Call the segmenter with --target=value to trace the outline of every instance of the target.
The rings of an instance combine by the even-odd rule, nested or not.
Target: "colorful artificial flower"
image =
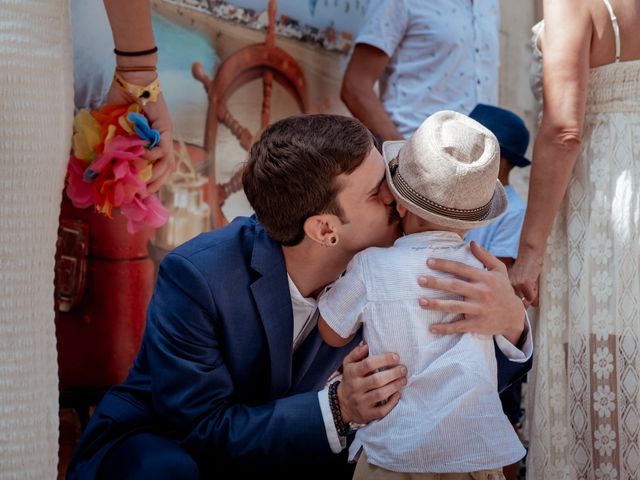
[[[147,148],[153,148],[160,142],[160,133],[156,130],[151,128],[146,117],[141,114],[132,112],[127,115],[127,119],[133,124],[134,129],[138,136],[148,141]]]
[[[73,153],[69,161],[67,181],[67,194],[75,207],[86,208],[93,205],[97,211],[111,218],[113,208],[119,208],[128,221],[127,228],[130,233],[135,233],[145,226],[157,228],[165,223],[169,215],[155,194],[150,195],[145,185],[152,176],[152,165],[144,157],[146,149],[155,147],[161,138],[159,132],[151,127],[137,104],[131,105],[107,105],[97,111],[80,110],[74,121]]]
[[[146,140],[129,136],[125,136],[119,135],[105,141],[103,150],[88,167],[84,174],[84,180],[89,183],[96,179],[105,168],[113,168],[114,164],[119,160],[134,160],[142,157],[145,151],[144,147]]]
[[[71,155],[69,163],[68,170],[67,194],[72,201],[73,205],[79,208],[86,208],[97,203],[97,198],[93,186],[83,181],[83,175],[88,165],[85,161],[78,159],[75,155]]]
[[[76,158],[88,162],[92,161],[95,156],[94,148],[102,141],[101,134],[101,126],[87,110],[80,110],[74,120],[73,150]]]
[[[139,197],[134,198],[133,202],[125,205],[121,209],[123,213],[128,219],[127,228],[130,233],[134,233],[146,226],[157,228],[165,224],[168,218],[169,213],[161,203],[156,195],[150,195],[143,199]]]

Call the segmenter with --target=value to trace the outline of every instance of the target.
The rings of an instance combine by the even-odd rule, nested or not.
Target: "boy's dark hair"
[[[253,146],[242,178],[245,193],[259,220],[269,235],[276,241],[286,246],[294,246],[304,239],[303,225],[307,218],[315,214],[328,213],[344,218],[337,198],[340,188],[337,178],[342,173],[351,174],[363,161],[373,147],[373,137],[365,126],[356,119],[339,115],[314,114],[288,117],[269,126]]]

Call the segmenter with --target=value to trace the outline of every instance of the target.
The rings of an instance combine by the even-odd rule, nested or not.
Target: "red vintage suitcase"
[[[126,219],[115,209],[113,221],[97,213],[92,208],[76,209],[65,196],[62,204],[56,260],[55,296],[56,300],[56,328],[61,393],[78,390],[99,392],[124,380],[139,348],[145,322],[146,309],[151,296],[154,278],[154,265],[148,254],[147,243],[154,230],[146,229],[133,235],[126,232]]]

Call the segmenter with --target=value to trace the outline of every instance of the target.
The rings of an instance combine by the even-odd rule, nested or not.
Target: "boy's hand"
[[[486,271],[456,261],[432,258],[427,261],[430,268],[452,274],[458,278],[443,278],[431,276],[420,277],[418,282],[422,287],[444,291],[464,297],[464,300],[448,300],[419,297],[420,306],[425,309],[462,314],[464,319],[452,323],[431,325],[430,332],[438,334],[448,334],[472,332],[492,335],[501,334],[516,347],[525,328],[525,312],[522,300],[516,296],[510,283],[505,265],[487,251],[478,246],[477,242],[471,242],[472,253],[485,265]]]
[[[368,346],[361,344],[348,354],[343,361],[343,377],[337,392],[343,421],[347,423],[352,422],[363,424],[385,417],[395,406],[400,398],[400,391],[407,382],[407,370],[405,366],[400,364],[398,355],[390,353],[368,357]]]

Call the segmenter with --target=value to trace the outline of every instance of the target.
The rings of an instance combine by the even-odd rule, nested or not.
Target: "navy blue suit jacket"
[[[330,450],[317,397],[326,380],[359,341],[359,335],[345,347],[333,348],[324,343],[315,328],[294,355],[292,351],[293,319],[288,282],[281,247],[269,237],[255,218],[238,218],[225,228],[201,235],[167,255],[160,267],[156,288],[148,309],[147,324],[140,350],[125,383],[110,390],[95,411],[76,451],[67,478],[94,478],[105,455],[120,439],[140,431],[156,433],[173,439],[191,454],[205,472],[223,471],[232,468],[237,472],[259,470],[262,474],[298,464],[328,466],[339,459]],[[500,388],[526,373],[531,365],[510,362],[497,350]]]

